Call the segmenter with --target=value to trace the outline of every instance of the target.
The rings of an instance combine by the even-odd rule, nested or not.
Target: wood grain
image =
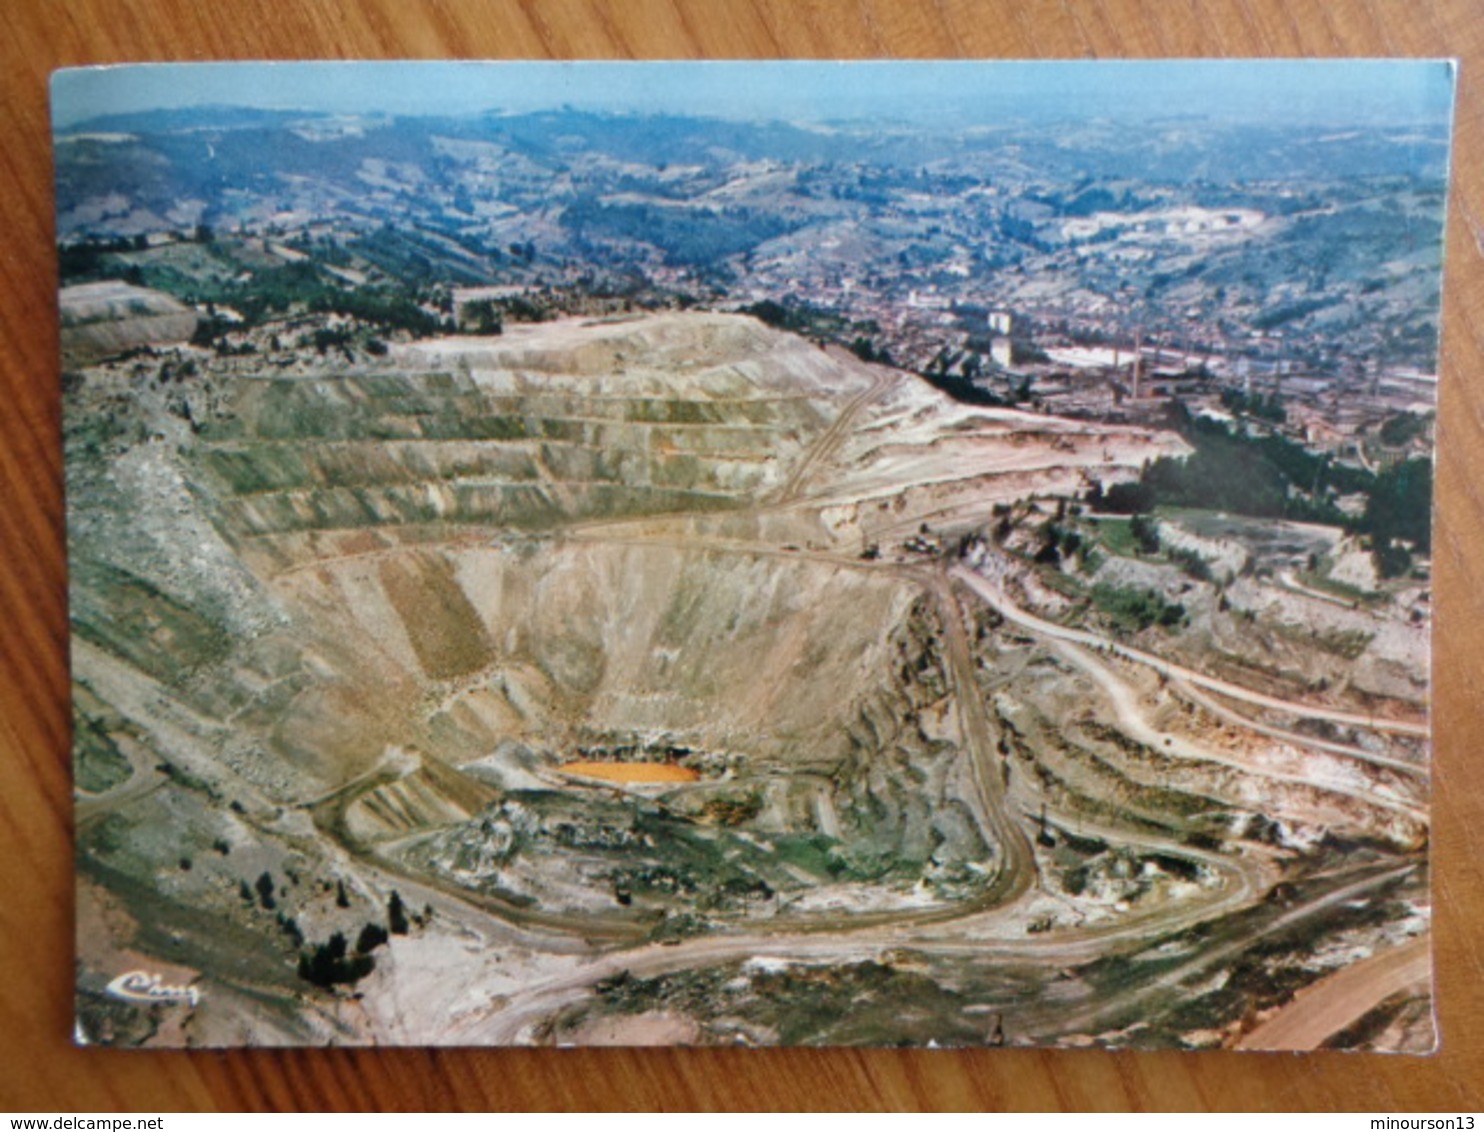
[[[0,376],[0,861],[0,1109],[241,1109],[850,1108],[1479,1110],[1484,1103],[1484,757],[1478,749],[1484,677],[1484,253],[1484,7],[1475,0],[877,0],[846,3],[794,0],[390,0],[200,3],[189,0],[11,0],[0,17],[0,217]],[[1441,1054],[1428,1060],[1358,1055],[1158,1054],[1003,1051],[319,1051],[206,1054],[79,1051],[70,1046],[72,946],[68,681],[47,72],[62,65],[157,59],[400,57],[1110,57],[1416,55],[1462,58],[1446,272],[1437,549],[1435,892]]]

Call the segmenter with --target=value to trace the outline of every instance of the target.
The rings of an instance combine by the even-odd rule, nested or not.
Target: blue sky
[[[1340,125],[1445,122],[1451,102],[1454,68],[1444,60],[1187,60],[1183,61],[948,62],[944,61],[881,62],[573,63],[501,62],[146,64],[64,70],[53,75],[53,119],[59,129],[100,114],[215,105],[336,113],[445,114],[527,111],[559,106],[626,112],[676,112],[716,117],[802,121],[857,119],[969,125],[1040,117],[1137,119],[1189,113],[1227,121],[1280,119]]]

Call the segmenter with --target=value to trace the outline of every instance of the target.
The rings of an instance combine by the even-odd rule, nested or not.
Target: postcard
[[[122,1046],[465,1045],[880,1045],[1433,1050],[1428,852],[1431,510],[1443,229],[1454,72],[1447,60],[1003,63],[494,63],[146,65],[59,71],[53,90],[75,733],[77,1041]]]

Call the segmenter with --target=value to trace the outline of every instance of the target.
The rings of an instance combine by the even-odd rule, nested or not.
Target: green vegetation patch
[[[1272,627],[1277,635],[1301,645],[1306,644],[1346,660],[1354,661],[1364,653],[1376,635],[1361,629],[1346,629],[1332,628],[1321,630],[1285,623],[1278,623]]]
[[[1242,515],[1322,523],[1369,535],[1382,577],[1397,577],[1411,567],[1411,552],[1431,553],[1432,461],[1420,458],[1403,461],[1375,473],[1336,462],[1330,455],[1311,452],[1302,444],[1276,433],[1253,435],[1243,426],[1191,415],[1179,404],[1173,410],[1173,424],[1196,449],[1191,457],[1161,457],[1146,468],[1137,482],[1116,484],[1105,493],[1097,486],[1089,495],[1090,504],[1130,514],[1147,513],[1161,506],[1183,506],[1224,511]],[[1364,492],[1368,500],[1362,516],[1354,517],[1338,509],[1335,495]]]
[[[1042,582],[1049,588],[1063,596],[1075,600],[1080,600],[1086,598],[1087,590],[1084,584],[1074,576],[1066,574],[1056,569],[1049,569],[1043,571],[1040,575]]]
[[[129,761],[114,740],[114,734],[128,724],[81,684],[73,684],[73,785],[89,794],[99,794],[127,782],[133,773]]]
[[[233,494],[242,495],[302,488],[312,485],[313,480],[303,452],[298,448],[274,445],[250,450],[208,449],[200,451],[198,458],[207,470],[223,480]]]
[[[815,883],[868,883],[898,864],[895,858],[874,862],[852,862],[840,841],[821,835],[765,835],[749,826],[760,810],[759,800],[746,795],[729,796],[724,807],[705,807],[696,821],[676,813],[662,803],[637,797],[616,798],[608,791],[516,791],[475,818],[409,848],[406,861],[418,868],[440,873],[454,883],[491,894],[515,888],[519,877],[546,869],[545,860],[557,858],[580,873],[583,881],[611,897],[615,905],[653,916],[662,913],[651,936],[656,940],[711,930],[712,923],[752,909],[765,909],[776,899],[811,889]]]
[[[1183,604],[1168,602],[1153,590],[1128,587],[1118,587],[1105,583],[1098,583],[1091,591],[1093,603],[1098,610],[1110,618],[1114,624],[1125,631],[1138,632],[1157,625],[1167,629],[1179,627],[1186,622],[1187,615]]]
[[[733,1031],[738,1023],[776,1035],[781,1045],[858,1046],[982,1045],[990,1041],[988,1022],[965,1015],[966,999],[924,973],[868,960],[855,964],[823,966],[796,964],[759,965],[741,964],[642,979],[622,974],[598,984],[592,1015],[639,1014],[660,1010],[686,1014],[706,1025],[722,1018]],[[725,1035],[717,1031],[710,1036],[723,1040]]]
[[[1389,882],[1365,900],[1350,901],[1325,911],[1322,919],[1312,916],[1277,931],[1266,931],[1288,906],[1312,901],[1337,886],[1332,877],[1326,881],[1299,881],[1281,903],[1271,899],[1214,924],[1200,925],[1176,937],[1198,949],[1218,948],[1225,940],[1250,940],[1225,968],[1227,975],[1214,989],[1196,996],[1177,986],[1158,1003],[1146,1001],[1130,1008],[1126,1018],[1106,1017],[1108,1025],[1132,1020],[1134,1016],[1151,1024],[1139,1037],[1140,1044],[1165,1047],[1188,1031],[1218,1029],[1243,1016],[1288,1001],[1295,991],[1327,973],[1313,961],[1318,944],[1343,932],[1401,920],[1411,913],[1408,905],[1391,898],[1405,878]],[[1192,961],[1189,952],[1182,957],[1125,955],[1105,957],[1077,971],[1103,995],[1138,987],[1150,979]],[[1206,980],[1222,968],[1214,962],[1208,966],[1195,965],[1185,982]]]
[[[177,684],[195,671],[223,660],[232,649],[232,636],[222,624],[174,600],[144,579],[99,560],[75,557],[71,566],[70,598],[73,630],[82,638],[166,684]]]
[[[1096,529],[1100,543],[1112,554],[1119,557],[1134,558],[1138,556],[1139,548],[1130,528],[1131,520],[1126,518],[1101,517],[1096,520]]]
[[[821,879],[832,879],[846,872],[849,864],[837,851],[837,842],[832,838],[820,835],[786,835],[774,838],[773,847],[777,860]]]
[[[1204,829],[1222,829],[1221,803],[1208,795],[1139,782],[1091,750],[1079,744],[1065,743],[1062,749],[1082,764],[1077,779],[1085,789],[1097,781],[1098,787],[1087,791],[1102,802],[1115,804],[1108,813],[1115,813],[1117,803],[1135,812],[1158,816],[1166,828],[1180,832],[1198,826]],[[1082,720],[1075,727],[1094,740],[1107,744],[1119,751],[1121,761],[1138,763],[1153,770],[1167,770],[1170,757],[1135,740],[1116,728],[1094,720]]]
[[[1432,414],[1420,414],[1405,412],[1388,417],[1381,426],[1378,433],[1379,438],[1383,444],[1393,447],[1400,447],[1424,435],[1432,419]]]
[[[1382,596],[1341,581],[1332,577],[1322,568],[1318,570],[1302,572],[1297,576],[1303,585],[1332,594],[1337,597],[1359,604],[1372,604],[1382,600]]]
[[[674,265],[706,266],[752,249],[759,244],[788,232],[794,226],[777,215],[735,207],[723,209],[669,208],[646,204],[603,204],[592,198],[581,198],[566,207],[562,222],[580,238],[643,242],[661,249],[667,262]]]

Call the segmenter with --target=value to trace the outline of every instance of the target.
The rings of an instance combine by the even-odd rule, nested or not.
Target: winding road
[[[1174,757],[1223,765],[1251,774],[1305,788],[1313,788],[1354,798],[1367,804],[1395,811],[1423,824],[1427,819],[1426,807],[1379,795],[1374,791],[1353,787],[1337,782],[1318,781],[1313,775],[1282,772],[1247,759],[1229,756],[1177,734],[1160,731],[1149,723],[1134,691],[1093,654],[1070,642],[1055,640],[1051,647],[1059,655],[1089,674],[1113,705],[1121,728],[1125,733],[1151,749]],[[1348,756],[1373,761],[1367,754],[1352,755]]]
[[[1421,995],[1427,991],[1432,970],[1431,937],[1424,935],[1342,969],[1299,991],[1291,1001],[1238,1041],[1236,1048],[1250,1050],[1308,1050],[1317,1048],[1329,1038],[1353,1024],[1394,995],[1409,992]]]
[[[905,946],[926,953],[1062,967],[1136,947],[1253,906],[1276,881],[1277,869],[1254,859],[1200,851],[1172,840],[1110,828],[1083,833],[1198,860],[1219,879],[1202,897],[1097,925],[1018,937],[1004,932],[1035,889],[1035,851],[1004,797],[991,721],[974,677],[974,660],[952,582],[956,581],[1011,621],[1051,640],[1062,655],[1091,673],[1111,701],[1123,728],[1151,747],[1309,786],[1311,780],[1260,768],[1203,747],[1153,728],[1126,684],[1096,658],[1105,649],[1160,672],[1173,680],[1289,714],[1404,734],[1427,735],[1420,725],[1287,701],[1219,680],[1080,630],[1053,625],[1019,609],[985,578],[965,568],[878,562],[819,551],[786,551],[764,544],[669,534],[650,517],[642,534],[626,524],[584,524],[564,535],[716,552],[817,559],[854,569],[889,570],[919,584],[939,609],[946,659],[958,707],[974,795],[971,806],[1002,855],[989,897],[948,916],[912,914],[823,919],[805,924],[783,920],[738,934],[714,934],[670,944],[629,947],[593,956],[593,961],[459,1018],[450,1035],[455,1041],[479,1044],[531,1041],[538,1023],[591,996],[594,983],[613,977],[646,977],[763,957],[839,964],[876,957],[885,949]],[[1045,1023],[1047,1033],[1064,1032],[1109,1016],[1237,955],[1257,938],[1278,933],[1408,873],[1409,865],[1365,874],[1273,919],[1258,935],[1207,948],[1173,970],[1114,996],[1097,996]],[[751,510],[770,510],[797,502],[809,475],[838,448],[855,416],[889,387],[883,381],[855,398],[821,441],[802,459],[776,499]],[[1425,776],[1425,769],[1343,744],[1325,742],[1247,721],[1228,711],[1228,722],[1394,771]],[[1427,814],[1413,805],[1339,787],[1337,791],[1425,822]]]
[[[960,565],[950,568],[950,574],[974,591],[1006,619],[1038,634],[1095,649],[1105,649],[1125,658],[1147,666],[1169,678],[1213,690],[1229,697],[1303,718],[1326,720],[1351,726],[1424,738],[1431,733],[1427,724],[1356,713],[1274,697],[1198,672],[1143,651],[1102,637],[1088,631],[1068,628],[1039,618],[1016,606],[1003,591],[982,575]],[[1366,756],[1367,761],[1375,761],[1374,756]]]
[[[777,494],[774,506],[789,504],[799,498],[808,479],[815,469],[834,455],[846,439],[857,418],[867,405],[879,400],[896,385],[901,375],[899,371],[883,367],[871,366],[875,371],[872,385],[848,402],[836,419],[800,459]]]

